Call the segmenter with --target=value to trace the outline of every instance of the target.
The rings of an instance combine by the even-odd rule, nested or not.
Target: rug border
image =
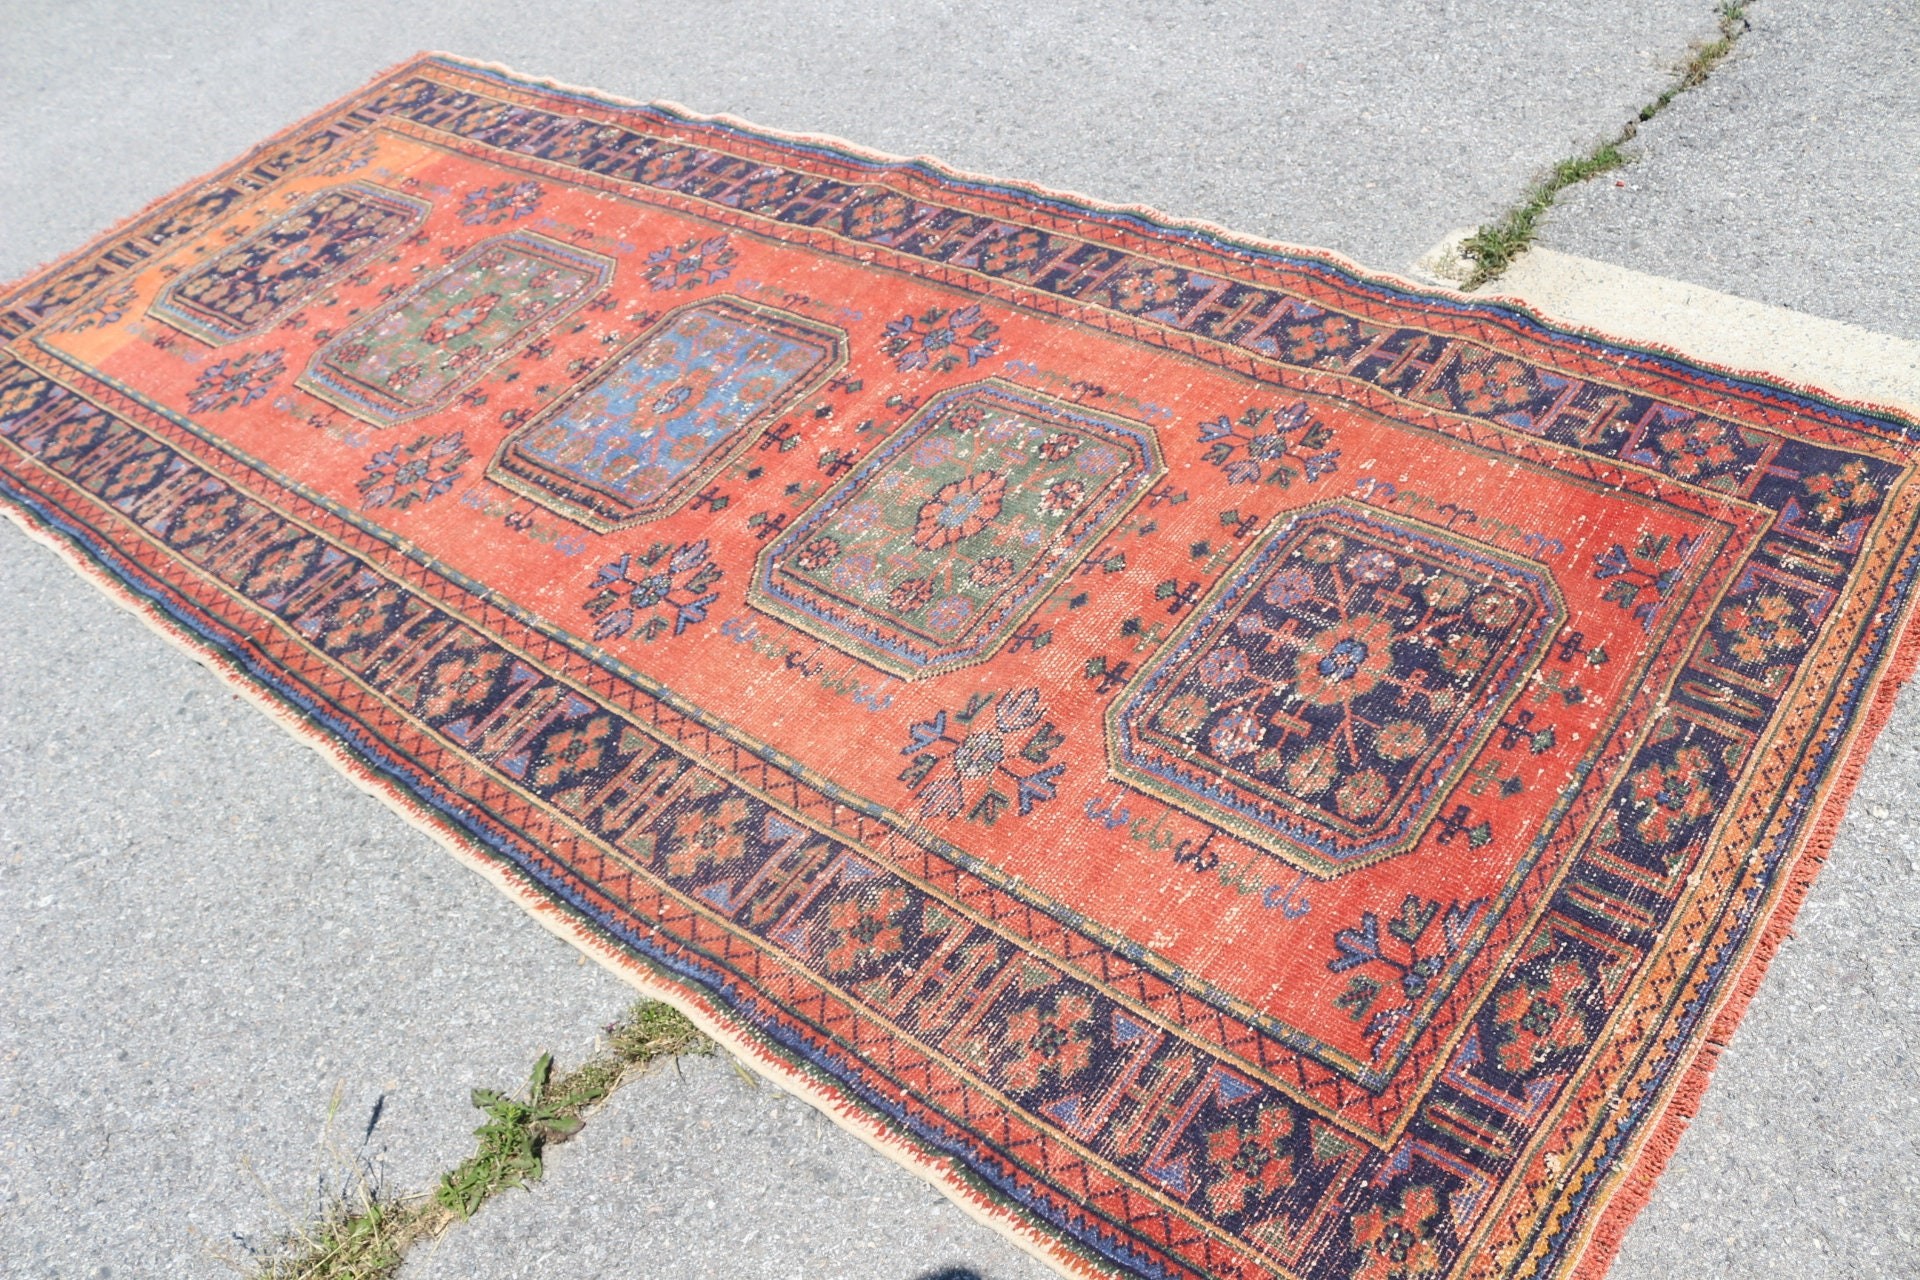
[[[483,877],[540,923],[646,995],[667,1002],[760,1075],[809,1102],[842,1128],[942,1191],[969,1216],[1066,1276],[1124,1279],[1127,1273],[1059,1230],[1043,1228],[1008,1198],[981,1189],[951,1157],[936,1155],[871,1110],[794,1064],[749,1030],[734,1031],[731,1017],[602,937],[504,865],[477,840],[444,823],[397,779],[383,774],[311,717],[289,710],[257,678],[234,666],[217,645],[165,616],[162,606],[130,588],[110,567],[45,523],[32,509],[8,500],[0,509],[31,541],[48,548],[109,599],[213,674],[348,778]],[[247,148],[241,156],[173,187],[80,245],[0,284],[0,294],[15,295],[35,280],[117,239],[160,207],[202,189],[385,81],[428,62],[497,75],[522,85],[806,146],[823,146],[868,163],[923,170],[932,177],[1079,207],[1092,215],[1138,219],[1165,233],[1202,236],[1229,250],[1277,256],[1332,268],[1361,285],[1388,289],[1456,309],[1520,321],[1548,337],[1626,350],[1687,374],[1754,385],[1826,408],[1882,419],[1895,428],[1917,426],[1910,405],[1851,399],[1765,371],[1719,364],[1666,343],[1560,319],[1515,294],[1477,295],[1364,266],[1338,252],[1241,233],[1205,220],[1176,218],[1143,204],[1113,204],[1067,190],[958,169],[925,154],[908,157],[877,151],[828,134],[777,130],[727,113],[701,114],[670,100],[641,101],[449,53],[427,50],[380,70],[354,88]],[[1716,993],[1705,1023],[1667,1083],[1651,1122],[1609,1177],[1613,1189],[1565,1256],[1561,1274],[1571,1280],[1601,1280],[1698,1108],[1712,1070],[1753,998],[1826,859],[1875,741],[1890,719],[1900,690],[1920,666],[1920,603],[1909,602],[1906,617],[1889,619],[1894,636],[1865,705],[1760,926]]]
[[[409,792],[404,783],[383,773],[309,716],[291,709],[209,640],[167,616],[161,605],[129,587],[110,569],[26,507],[0,499],[0,513],[31,542],[50,552],[108,601],[142,623],[170,647],[204,669],[354,785],[477,874],[549,932],[568,943],[647,997],[669,1004],[734,1057],[780,1089],[801,1098],[867,1146],[931,1184],[972,1219],[992,1229],[1027,1254],[1076,1280],[1130,1280],[1129,1273],[1101,1261],[1065,1236],[1034,1226],[1032,1217],[1005,1200],[978,1189],[951,1157],[931,1153],[865,1106],[792,1063],[762,1038],[734,1029],[732,1016],[715,1009],[702,993],[667,978],[555,902],[476,839],[453,826]]]
[[[898,169],[918,169],[939,180],[1029,196],[1045,202],[1070,205],[1097,216],[1134,218],[1161,232],[1204,237],[1224,249],[1277,257],[1330,267],[1363,285],[1386,288],[1452,307],[1522,320],[1549,336],[1625,350],[1721,380],[1757,384],[1831,409],[1891,419],[1920,429],[1920,405],[1847,396],[1770,371],[1706,359],[1663,339],[1630,336],[1604,328],[1559,318],[1516,293],[1469,293],[1413,275],[1418,266],[1401,271],[1366,266],[1339,251],[1239,231],[1205,219],[1179,217],[1142,203],[1116,203],[1077,191],[960,168],[929,154],[904,155],[875,149],[829,133],[777,129],[728,113],[704,113],[673,99],[635,99],[553,78],[528,74],[501,63],[430,49],[371,80],[426,62],[438,62],[460,69],[499,76],[519,84],[622,108],[654,111],[696,125],[715,125],[794,145],[825,147],[862,162]]]
[[[1865,706],[1860,712],[1822,796],[1815,802],[1804,840],[1782,872],[1763,922],[1746,944],[1745,952],[1717,990],[1700,1031],[1657,1104],[1657,1115],[1612,1176],[1613,1190],[1588,1227],[1578,1248],[1569,1253],[1565,1280],[1601,1280],[1622,1249],[1628,1228],[1649,1202],[1685,1131],[1697,1115],[1713,1071],[1763,983],[1767,968],[1793,933],[1793,924],[1832,852],[1841,825],[1879,737],[1892,718],[1900,692],[1920,668],[1920,602],[1909,601],[1905,617],[1888,619],[1894,636]]]

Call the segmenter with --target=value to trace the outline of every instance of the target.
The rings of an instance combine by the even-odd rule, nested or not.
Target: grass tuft
[[[713,1043],[670,1005],[643,999],[620,1021],[607,1027],[607,1047],[571,1072],[555,1079],[551,1054],[542,1054],[533,1067],[523,1098],[484,1089],[472,1090],[471,1102],[487,1119],[474,1133],[479,1142],[474,1154],[443,1175],[432,1195],[395,1196],[376,1191],[363,1177],[311,1226],[294,1232],[254,1268],[254,1280],[393,1280],[412,1245],[438,1236],[456,1222],[468,1218],[498,1191],[535,1182],[544,1174],[544,1150],[579,1133],[590,1110],[634,1075],[662,1059],[714,1051]]]
[[[1747,3],[1723,3],[1718,6],[1719,34],[1714,40],[1696,47],[1672,84],[1622,127],[1616,136],[1582,155],[1561,161],[1525,194],[1523,200],[1497,221],[1480,227],[1461,247],[1461,254],[1475,266],[1461,287],[1473,291],[1502,273],[1533,243],[1541,219],[1565,189],[1627,165],[1630,157],[1621,149],[1636,136],[1639,125],[1654,118],[1683,93],[1704,83],[1748,28]]]
[[[275,1255],[264,1260],[255,1273],[257,1280],[388,1280],[397,1273],[409,1246],[428,1232],[429,1219],[437,1216],[423,1212],[424,1206],[377,1198],[363,1183],[352,1201],[344,1199],[318,1223],[285,1240]]]

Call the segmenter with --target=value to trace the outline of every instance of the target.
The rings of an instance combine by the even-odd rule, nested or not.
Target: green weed
[[[574,1070],[555,1080],[551,1054],[543,1053],[535,1063],[523,1097],[511,1097],[490,1089],[473,1089],[470,1100],[487,1119],[474,1133],[479,1142],[473,1155],[443,1175],[432,1195],[393,1196],[376,1192],[363,1177],[311,1226],[292,1232],[272,1255],[254,1264],[254,1280],[393,1280],[412,1245],[438,1236],[456,1222],[469,1218],[494,1194],[509,1187],[528,1185],[543,1176],[545,1148],[578,1134],[592,1108],[632,1076],[653,1063],[683,1054],[712,1052],[714,1044],[671,1006],[644,999],[607,1030],[607,1047]]]
[[[465,1219],[498,1189],[526,1185],[544,1176],[543,1152],[548,1142],[570,1138],[582,1128],[581,1110],[606,1096],[605,1086],[584,1087],[565,1093],[551,1092],[552,1054],[542,1054],[531,1072],[525,1101],[479,1087],[471,1091],[472,1104],[489,1118],[475,1133],[480,1148],[457,1168],[444,1174],[434,1197],[438,1203]]]
[[[1482,226],[1462,244],[1461,254],[1475,265],[1462,287],[1473,291],[1504,272],[1534,241],[1539,222],[1565,189],[1625,166],[1631,158],[1621,149],[1637,135],[1639,125],[1654,118],[1682,93],[1701,85],[1732,50],[1749,25],[1745,16],[1749,4],[1722,3],[1718,8],[1719,34],[1715,39],[1696,48],[1671,85],[1630,119],[1614,138],[1579,156],[1560,161],[1545,177],[1528,190],[1521,202],[1495,222]]]

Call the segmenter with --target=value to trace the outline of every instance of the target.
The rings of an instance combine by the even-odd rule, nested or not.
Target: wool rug
[[[422,56],[0,295],[0,506],[571,939],[1070,1274],[1340,1280],[1599,1275],[1649,1188],[1824,852],[1873,733],[1914,661],[1915,421],[1366,272],[1329,255],[659,105],[642,107],[442,56]]]

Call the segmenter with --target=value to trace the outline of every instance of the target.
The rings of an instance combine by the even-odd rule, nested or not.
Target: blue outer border
[[[829,157],[872,174],[913,173],[939,184],[1041,206],[1076,217],[1153,233],[1254,262],[1285,264],[1329,276],[1389,302],[1411,302],[1449,312],[1515,324],[1532,333],[1603,355],[1627,354],[1663,373],[1742,394],[1762,392],[1795,406],[1837,416],[1859,429],[1887,431],[1901,440],[1920,440],[1920,421],[1891,411],[1876,411],[1753,376],[1742,377],[1695,362],[1675,353],[1553,326],[1517,304],[1431,292],[1406,282],[1390,282],[1334,256],[1234,238],[1229,232],[1183,223],[1169,216],[1104,204],[1021,183],[957,174],[932,161],[915,158],[880,159],[825,140],[771,132],[654,103],[621,102],[609,96],[515,75],[500,68],[435,53],[425,61],[513,87],[608,109],[631,112],[665,123],[706,129],[805,154]],[[418,69],[417,62],[401,70],[392,80]]]

